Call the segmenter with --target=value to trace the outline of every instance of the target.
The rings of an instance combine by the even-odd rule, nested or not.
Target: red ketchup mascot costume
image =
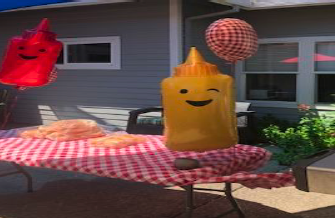
[[[14,85],[17,87],[36,87],[45,85],[49,83],[51,74],[58,57],[62,49],[62,43],[56,40],[56,34],[49,31],[49,21],[45,18],[41,22],[36,29],[28,30],[25,31],[22,36],[16,36],[11,39],[7,48],[0,71],[0,82],[9,85]]]

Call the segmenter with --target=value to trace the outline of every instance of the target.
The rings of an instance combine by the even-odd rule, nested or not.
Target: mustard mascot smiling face
[[[236,122],[233,78],[227,75],[221,74],[216,66],[206,62],[195,48],[192,48],[186,62],[176,67],[173,77],[164,79],[162,83],[162,90],[165,125],[166,146],[172,150],[181,151],[204,151],[231,147],[236,144],[238,139]]]

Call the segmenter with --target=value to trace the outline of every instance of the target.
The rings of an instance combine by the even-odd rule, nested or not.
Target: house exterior
[[[334,109],[331,104],[335,99],[335,60],[335,29],[333,23],[335,19],[335,5],[298,5],[299,7],[271,5],[246,4],[246,1],[164,0],[119,1],[107,4],[66,7],[41,7],[35,10],[22,10],[0,13],[1,32],[0,37],[0,52],[3,53],[9,38],[37,25],[42,18],[46,17],[50,18],[52,31],[56,32],[65,45],[57,66],[59,72],[57,81],[45,87],[29,89],[19,93],[18,101],[13,113],[12,122],[31,125],[42,124],[62,119],[71,119],[82,118],[93,119],[102,124],[114,125],[124,129],[129,111],[138,108],[160,105],[160,83],[162,79],[169,76],[173,68],[182,62],[190,46],[196,46],[208,61],[218,65],[223,72],[234,76],[236,80],[237,101],[250,101],[258,115],[273,114],[278,117],[293,120],[297,118],[297,105],[301,103],[310,104],[322,111],[330,111]],[[226,17],[233,17],[243,19],[252,25],[258,33],[260,46],[258,52],[254,57],[233,66],[216,57],[208,48],[205,41],[205,30],[213,21]]]
[[[335,63],[332,59],[335,54],[335,36],[332,21],[335,17],[335,5],[318,5],[317,2],[325,3],[317,0],[313,5],[298,4],[294,7],[287,7],[269,4],[273,2],[285,2],[285,1],[254,1],[260,3],[259,8],[243,7],[237,12],[216,16],[192,20],[191,29],[186,37],[186,45],[196,45],[206,56],[207,60],[220,66],[222,70],[234,76],[236,80],[237,100],[252,102],[253,108],[259,115],[272,114],[280,118],[291,120],[296,120],[299,115],[297,108],[298,104],[308,104],[322,112],[331,111],[335,109],[333,105],[335,89],[333,85],[335,81],[334,69]],[[259,36],[259,49],[256,55],[249,59],[238,63],[233,69],[216,57],[208,49],[204,37],[204,32],[209,25],[216,20],[225,17],[232,17],[244,20],[253,26]],[[288,3],[298,3],[298,1],[286,1]],[[217,15],[217,11],[212,11],[213,15]]]
[[[128,117],[128,110],[155,105],[160,105],[160,82],[164,77],[168,77],[170,72],[169,37],[169,1],[146,0],[139,2],[132,2],[74,7],[68,7],[32,10],[26,10],[4,13],[0,13],[0,22],[3,29],[0,35],[0,51],[3,52],[10,37],[21,34],[23,30],[35,27],[43,17],[48,17],[51,24],[51,30],[58,34],[58,38],[64,41],[68,49],[72,45],[98,44],[98,46],[91,48],[72,47],[72,51],[65,50],[68,54],[72,53],[79,63],[67,64],[58,64],[58,76],[57,81],[44,87],[30,89],[19,93],[17,104],[13,112],[12,121],[16,123],[39,124],[51,122],[60,119],[71,119],[82,118],[93,119],[102,124],[114,125],[124,128]],[[85,60],[77,56],[76,50],[88,49],[93,56],[101,56],[103,60],[106,55],[106,50],[111,52],[111,64],[102,63],[94,64],[84,64]]]

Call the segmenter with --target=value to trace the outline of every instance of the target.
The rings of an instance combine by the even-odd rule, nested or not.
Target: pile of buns
[[[123,134],[114,133],[112,134],[106,134],[103,130],[96,122],[92,120],[80,119],[75,119],[71,120],[62,120],[54,122],[48,125],[43,125],[32,129],[26,130],[20,133],[18,137],[26,138],[30,138],[47,139],[55,141],[68,141],[84,139],[89,139],[89,145],[96,147],[122,148],[144,142],[147,139],[143,136],[135,135],[123,133]]]
[[[130,145],[134,145],[140,143],[142,143],[146,141],[146,138],[143,136],[128,134],[112,134],[106,136],[97,138],[93,138],[89,140],[91,146],[98,147],[120,148],[122,148],[126,147]]]
[[[105,136],[106,134],[101,127],[98,126],[96,122],[92,120],[82,119],[75,119],[71,120],[62,120],[54,122],[48,125],[43,125],[38,127],[34,129],[27,130],[22,132],[19,136],[23,138],[32,138],[47,139],[57,141],[67,141],[83,139],[99,137]]]

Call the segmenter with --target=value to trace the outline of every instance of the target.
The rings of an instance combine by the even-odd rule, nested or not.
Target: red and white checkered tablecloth
[[[254,174],[249,172],[263,166],[269,159],[271,154],[264,149],[257,147],[245,145],[237,145],[233,148],[203,152],[178,152],[167,149],[164,145],[162,136],[147,136],[148,140],[144,143],[120,149],[99,148],[91,147],[87,140],[83,140],[64,142],[59,142],[41,139],[24,139],[16,137],[18,129],[13,129],[6,131],[0,131],[0,161],[14,162],[21,165],[27,166],[49,168],[68,171],[80,172],[104,177],[108,177],[167,186],[181,186],[191,184],[225,182],[240,183],[251,188],[261,187],[266,188],[290,186],[294,184],[294,180],[291,174],[287,173]],[[174,167],[174,160],[180,157],[186,157],[196,159],[200,161],[202,167],[197,169],[189,170],[179,170]]]

